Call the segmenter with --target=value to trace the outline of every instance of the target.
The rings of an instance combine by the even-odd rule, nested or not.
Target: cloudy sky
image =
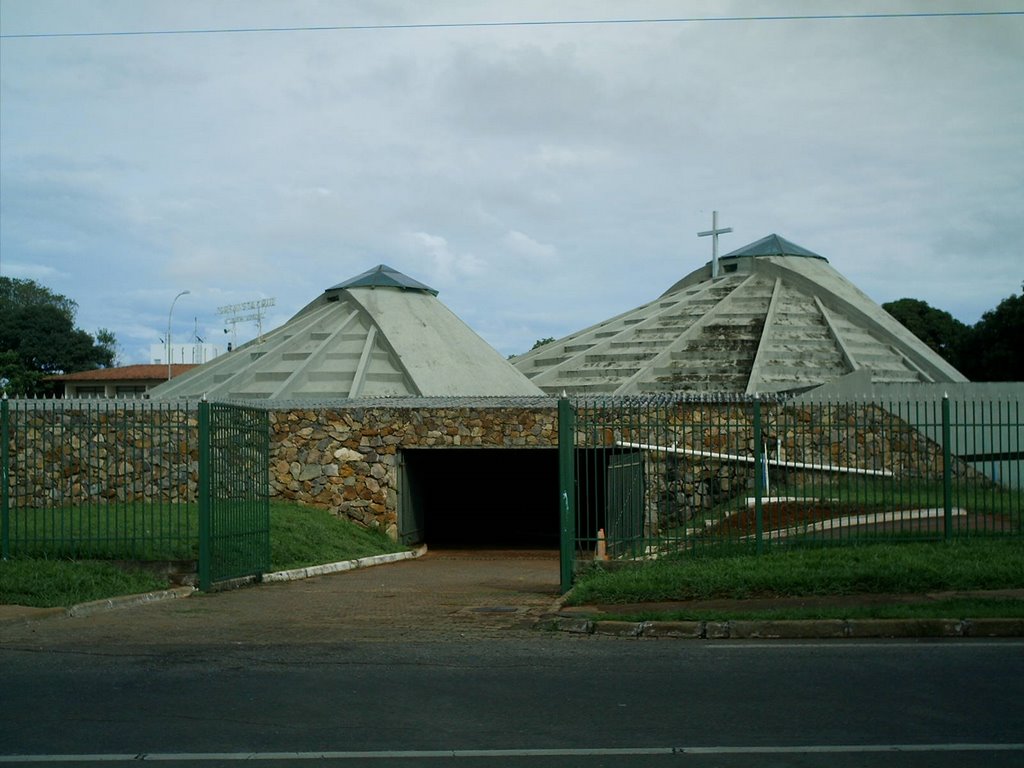
[[[326,288],[384,262],[439,290],[441,300],[504,355],[526,351],[537,338],[567,334],[649,301],[710,258],[710,239],[696,236],[719,210],[723,253],[775,232],[818,253],[879,303],[906,296],[921,298],[969,323],[1022,287],[1024,259],[1024,14],[989,17],[727,20],[723,17],[1024,10],[1024,3],[1007,0],[631,0],[320,0],[0,0],[0,275],[33,279],[79,302],[78,326],[116,332],[123,363],[148,362],[150,346],[164,337],[173,298],[175,342],[198,335],[225,344],[220,305],[274,297],[264,328],[278,326]],[[622,23],[485,25],[494,22],[613,21]],[[256,335],[255,323],[237,326],[239,343]]]

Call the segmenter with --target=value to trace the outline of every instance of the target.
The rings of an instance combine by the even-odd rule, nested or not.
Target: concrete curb
[[[87,602],[68,607],[37,608],[26,606],[8,605],[0,606],[0,626],[33,622],[58,617],[78,618],[115,610],[171,599],[188,597],[196,591],[193,586],[181,586],[147,593],[119,596]]]
[[[402,561],[422,557],[427,551],[427,546],[423,545],[416,549],[319,565],[227,580],[215,583],[210,590],[214,592],[224,591],[255,583],[266,583],[287,582]]]
[[[638,638],[711,639],[831,639],[902,638],[1009,638],[1024,637],[1024,619],[861,619],[857,620],[723,621],[667,621],[633,622],[610,620],[594,620],[582,617],[556,615],[542,617],[535,625],[536,629],[574,633]]]
[[[85,617],[109,611],[171,599],[185,598],[191,595],[197,590],[191,586],[182,586],[154,592],[121,596],[88,602],[72,606],[64,610],[64,615],[74,618]]]
[[[708,639],[798,639],[917,638],[1024,638],[1024,618],[952,619],[863,619],[849,620],[827,619],[789,620],[654,621],[632,622],[610,619],[595,620],[585,615],[587,611],[577,612],[564,606],[574,590],[570,590],[556,599],[548,611],[534,625],[534,629],[582,634],[637,638]],[[1018,590],[997,590],[984,594],[1018,596]],[[934,597],[944,597],[951,593],[937,593]]]
[[[115,597],[88,602],[65,608],[58,607],[41,609],[18,606],[0,606],[9,611],[9,615],[0,615],[0,625],[29,622],[60,616],[74,618],[81,618],[101,613],[165,600],[188,597],[198,591],[194,586],[183,586],[153,592]],[[425,545],[415,550],[368,557],[304,568],[276,572],[262,575],[229,580],[216,584],[213,591],[222,591],[253,583],[286,582],[422,557],[428,549]]]
[[[265,583],[290,581],[330,574],[417,558],[423,556],[427,550],[426,544],[414,550],[362,558],[322,565],[277,572],[263,575],[261,581]]]

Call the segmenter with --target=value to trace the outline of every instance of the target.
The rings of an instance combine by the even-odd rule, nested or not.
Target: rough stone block
[[[960,623],[954,620],[944,620],[922,619],[913,620],[895,619],[860,619],[847,621],[848,636],[854,638],[876,637],[891,638],[940,637],[957,636],[957,632],[952,628]]]
[[[603,620],[594,622],[593,634],[607,635],[623,637],[636,637],[640,635],[643,625],[637,622],[631,622],[610,620],[606,621]]]
[[[557,618],[555,628],[561,631],[582,634],[591,634],[594,630],[594,623],[588,619],[564,618]]]
[[[842,620],[792,620],[788,621],[730,621],[731,638],[791,639],[814,638],[842,638],[846,636],[846,623]]]
[[[702,637],[704,623],[700,621],[657,621],[655,622],[647,622],[643,625],[642,632],[643,637],[660,638],[677,638],[698,639]]]
[[[1024,637],[1024,619],[1014,619],[989,618],[985,619],[970,619],[964,622],[965,635],[973,637]]]
[[[730,636],[730,622],[726,621],[709,621],[704,623],[704,636],[708,639],[728,639]]]

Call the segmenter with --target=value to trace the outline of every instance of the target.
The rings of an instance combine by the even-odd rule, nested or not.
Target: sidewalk
[[[446,639],[504,637],[513,632],[539,639],[553,636],[538,629],[574,635],[683,639],[800,638],[1024,637],[1024,619],[733,621],[633,622],[613,618],[648,611],[666,611],[690,608],[769,609],[790,605],[920,602],[952,595],[907,596],[891,595],[565,607],[559,595],[558,552],[501,550],[439,551],[428,552],[416,559],[322,575],[303,573],[268,578],[266,584],[207,594],[184,588],[91,603],[69,609],[0,606],[0,642],[10,645],[81,645],[115,643],[144,646],[181,644],[199,647],[223,644],[309,644],[348,641],[384,642],[389,639],[442,641]],[[1024,589],[984,594],[1024,600]]]
[[[558,595],[559,575],[558,552],[476,551],[432,551],[417,559],[303,579],[212,593],[195,593],[186,599],[141,600],[135,605],[78,615],[63,609],[11,609],[15,615],[0,623],[0,641],[5,644],[66,645],[117,643],[133,645],[188,644],[198,646],[225,644],[277,644],[408,639],[431,641],[462,637],[500,637],[517,630],[530,630],[552,607]],[[528,635],[542,639],[542,632]]]

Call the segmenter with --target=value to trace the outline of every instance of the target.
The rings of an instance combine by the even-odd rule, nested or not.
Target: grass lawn
[[[126,571],[106,562],[33,559],[17,560],[0,561],[0,604],[39,607],[66,607],[85,602],[129,594],[135,594],[165,589],[169,586],[166,580],[141,571]]]
[[[340,519],[325,510],[280,502],[271,502],[271,563],[273,572],[402,551],[408,548],[391,540],[383,532],[367,529],[345,520]]]
[[[145,572],[124,570],[102,560],[75,560],[36,556],[0,561],[0,604],[13,604],[40,607],[69,606],[87,601],[168,588],[168,582]],[[271,570],[276,571],[334,562],[405,550],[380,532],[368,530],[318,509],[280,502],[271,502]],[[192,552],[173,551],[155,554],[154,559],[177,559],[183,555],[195,558],[194,547]],[[111,550],[110,558],[117,559],[128,556]]]
[[[1018,539],[968,541],[953,543],[876,544],[857,546],[781,550],[758,556],[747,553],[704,551],[698,554],[660,560],[609,571],[592,571],[581,576],[567,601],[569,605],[616,604],[727,599],[839,596],[881,594],[913,595],[934,592],[1024,588],[1024,544]],[[850,618],[951,617],[1000,615],[1010,617],[1024,616],[1024,602],[980,600],[933,602],[920,605],[847,605],[833,609],[828,606],[740,612],[726,608],[655,614],[639,609],[634,620],[736,618]]]

